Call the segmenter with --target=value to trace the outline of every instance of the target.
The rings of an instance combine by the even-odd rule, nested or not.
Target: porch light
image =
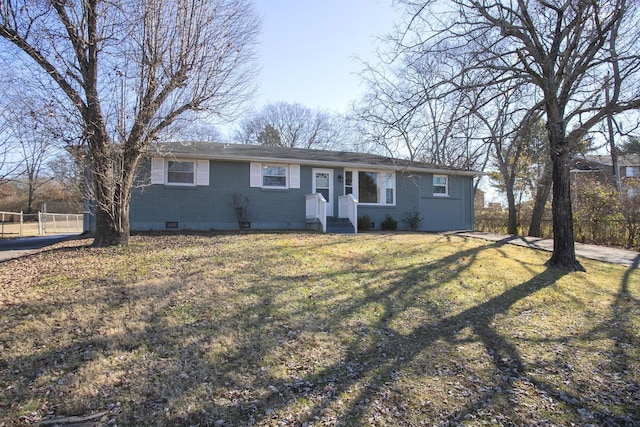
[[[341,184],[343,181],[343,177],[342,175],[338,175],[338,180]]]

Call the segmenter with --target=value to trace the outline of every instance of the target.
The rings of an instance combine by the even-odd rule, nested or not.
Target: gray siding
[[[312,166],[300,166],[300,189],[267,189],[250,187],[250,162],[212,161],[210,163],[210,178],[208,186],[187,187],[164,185],[146,185],[133,191],[131,203],[130,218],[132,231],[165,230],[167,222],[178,222],[178,229],[205,230],[226,230],[239,228],[232,206],[232,194],[237,193],[248,198],[251,215],[251,229],[303,229],[307,227],[305,215],[305,195],[312,193]],[[423,231],[441,231],[473,228],[473,212],[472,177],[449,175],[450,196],[444,197],[433,196],[432,174],[407,174],[396,172],[396,205],[359,205],[359,216],[369,215],[378,230],[387,213],[397,220],[400,230],[409,228],[402,221],[409,212],[420,211]],[[335,216],[338,214],[338,197],[344,194],[344,185],[337,180],[339,175],[345,176],[343,168],[333,168]],[[150,162],[146,160],[141,166],[141,176],[149,176]],[[327,169],[324,165],[318,168]]]
[[[418,211],[422,219],[421,231],[434,231],[468,230],[473,229],[473,178],[466,176],[449,176],[449,196],[433,196],[433,174],[408,174],[396,173],[397,189],[396,206],[374,206],[360,205],[358,209],[359,216],[367,215],[371,217],[375,229],[381,229],[380,225],[388,213],[398,222],[398,230],[408,230],[408,226],[402,221],[411,213]]]

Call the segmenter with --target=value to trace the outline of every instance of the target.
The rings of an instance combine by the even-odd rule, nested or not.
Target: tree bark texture
[[[554,247],[552,256],[547,262],[547,266],[568,269],[574,271],[585,271],[581,264],[576,260],[570,185],[570,158],[569,145],[565,133],[565,126],[562,119],[551,119],[547,124],[551,148],[553,191],[553,200],[552,204],[553,218]]]
[[[551,193],[552,183],[552,165],[550,162],[546,162],[543,171],[543,176],[538,180],[532,213],[531,221],[528,236],[541,237],[542,233],[541,228],[542,220],[547,202]]]

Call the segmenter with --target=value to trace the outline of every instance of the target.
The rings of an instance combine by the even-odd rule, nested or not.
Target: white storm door
[[[327,203],[327,216],[334,217],[333,198],[333,171],[328,169],[313,169],[313,187],[312,192],[322,194]]]

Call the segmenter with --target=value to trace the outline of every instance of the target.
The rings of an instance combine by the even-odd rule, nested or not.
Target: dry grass
[[[369,234],[342,236],[295,233],[188,236],[137,236],[127,248],[87,249],[88,241],[66,242],[49,251],[0,264],[0,425],[92,423],[126,425],[310,426],[331,425],[637,425],[640,421],[640,271],[584,260],[588,273],[570,273],[543,268],[547,254],[528,249],[464,238],[419,234]]]

